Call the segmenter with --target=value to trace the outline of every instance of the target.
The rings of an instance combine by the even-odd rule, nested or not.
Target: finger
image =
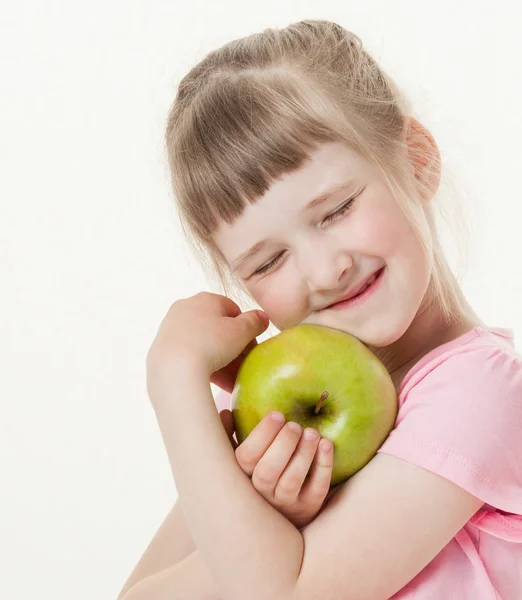
[[[252,482],[257,491],[267,500],[273,499],[275,488],[280,477],[295,451],[302,433],[302,429],[300,425],[294,422],[288,422],[281,430],[274,441],[267,450],[260,460],[252,475]]]
[[[233,390],[239,369],[242,363],[248,354],[258,343],[255,337],[253,338],[241,353],[231,363],[219,370],[214,372],[210,377],[210,382],[231,394]]]
[[[228,355],[233,357],[232,361],[243,352],[253,339],[262,334],[269,327],[269,319],[265,312],[257,310],[252,310],[247,312],[242,313],[236,317],[229,320],[231,326],[226,328],[227,344],[227,349]]]
[[[333,466],[333,455],[334,455],[332,442],[324,438],[320,440],[311,469],[309,478],[303,486],[301,492],[300,497],[303,503],[307,503],[322,502],[329,491]]]
[[[249,310],[251,311],[244,312],[233,319],[236,327],[240,333],[240,343],[246,338],[248,339],[248,343],[243,346],[240,351],[244,351],[248,344],[256,337],[262,334],[266,330],[270,323],[268,315],[264,312],[260,310]]]
[[[286,503],[294,501],[298,496],[313,462],[316,451],[320,441],[320,436],[318,432],[312,428],[306,428],[303,433],[300,439],[296,450],[278,481],[274,495],[275,500],[279,503]]]
[[[250,477],[253,473],[259,461],[273,442],[284,425],[284,417],[281,412],[275,411],[280,420],[275,420],[271,417],[274,413],[267,414],[256,426],[242,443],[238,447],[235,453],[237,462],[245,473]]]

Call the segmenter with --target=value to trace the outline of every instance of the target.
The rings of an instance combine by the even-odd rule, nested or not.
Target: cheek
[[[415,257],[417,257],[420,250],[419,242],[414,231],[405,217],[398,209],[392,210],[381,209],[377,211],[366,220],[367,226],[363,234],[369,252],[384,258],[402,256],[411,260]]]
[[[303,305],[303,299],[307,296],[299,289],[299,285],[292,285],[288,278],[283,277],[275,277],[275,275],[271,277],[272,281],[259,282],[258,288],[255,292],[255,298],[260,307],[265,311],[274,325],[281,330],[296,324],[300,322],[306,315],[306,306]]]
[[[416,239],[414,233],[401,209],[397,206],[395,201],[387,189],[383,186],[376,185],[361,206],[361,211],[357,215],[356,221],[357,227],[351,233],[354,240],[364,253],[372,254],[386,258],[401,252],[401,249],[414,245]]]

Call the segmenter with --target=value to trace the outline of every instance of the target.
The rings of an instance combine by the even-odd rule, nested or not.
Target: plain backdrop
[[[162,144],[166,115],[180,77],[209,51],[233,38],[306,18],[332,19],[358,34],[372,54],[406,91],[418,117],[433,131],[449,175],[458,185],[474,233],[463,287],[472,306],[489,325],[514,328],[518,348],[522,334],[520,143],[522,138],[520,57],[522,53],[521,6],[519,0],[357,1],[338,0],[248,3],[236,1],[87,0],[2,1],[0,5],[0,383],[0,598],[114,599],[177,497],[172,475],[145,385],[145,355],[166,312],[173,301],[210,288],[181,235],[170,192]]]

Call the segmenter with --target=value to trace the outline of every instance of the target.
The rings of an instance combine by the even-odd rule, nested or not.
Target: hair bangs
[[[285,76],[284,84],[278,85],[277,71],[269,74],[257,72],[234,73],[212,78],[207,84],[207,88],[194,103],[192,112],[176,132],[178,143],[170,147],[170,162],[173,173],[173,184],[179,198],[189,200],[182,205],[184,217],[192,222],[205,223],[205,230],[197,232],[205,238],[212,235],[222,221],[230,224],[242,214],[248,202],[252,204],[264,194],[275,180],[300,168],[320,143],[340,140],[339,129],[314,110],[308,94],[298,85],[292,85]],[[200,219],[203,213],[207,219]]]

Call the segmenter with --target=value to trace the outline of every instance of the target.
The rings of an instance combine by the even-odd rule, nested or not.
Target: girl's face
[[[268,315],[273,324],[280,330],[302,323],[322,325],[342,330],[355,336],[368,345],[379,347],[387,346],[401,337],[411,324],[425,296],[431,276],[430,258],[425,252],[377,168],[343,144],[335,142],[322,145],[301,169],[282,177],[253,205],[248,204],[243,215],[231,225],[223,224],[215,235],[215,241],[251,296]],[[339,310],[327,308],[381,267],[385,267],[379,284],[367,298]],[[310,202],[335,186],[338,190],[320,204],[307,208]],[[262,248],[238,264],[239,259],[253,246],[263,242]],[[429,239],[429,230],[418,200],[418,218]]]

